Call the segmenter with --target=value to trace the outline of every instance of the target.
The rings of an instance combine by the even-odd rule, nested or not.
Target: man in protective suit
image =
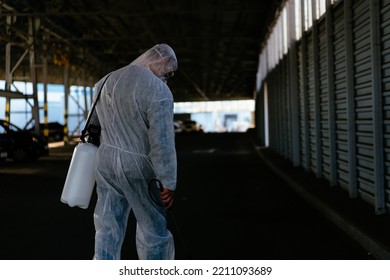
[[[139,259],[174,259],[175,248],[172,233],[167,229],[166,214],[166,209],[172,205],[176,181],[177,164],[174,138],[173,111],[173,96],[165,81],[177,70],[178,64],[174,50],[166,44],[157,44],[137,58],[131,64],[112,72],[104,83],[105,77],[95,85],[95,93],[102,87],[101,95],[90,123],[101,127],[100,144],[97,154],[96,171],[97,194],[98,198],[94,214],[95,233],[95,250],[94,259],[121,259],[121,249],[124,239],[130,211],[134,213],[137,222],[136,233],[136,246]],[[161,187],[154,182],[161,182]]]

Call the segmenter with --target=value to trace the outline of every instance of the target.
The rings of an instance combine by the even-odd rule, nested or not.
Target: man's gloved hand
[[[174,192],[164,187],[162,187],[160,192],[160,196],[162,201],[166,206],[167,210],[168,209],[172,206],[174,197]]]

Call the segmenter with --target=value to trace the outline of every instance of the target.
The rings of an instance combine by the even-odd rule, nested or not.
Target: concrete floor
[[[349,237],[307,202],[270,168],[268,164],[260,157],[247,134],[195,134],[193,135],[177,135],[178,175],[178,184],[174,208],[168,213],[168,221],[175,237],[177,259],[217,260],[234,259],[240,260],[251,259],[281,260],[326,259],[373,259],[373,255]],[[59,201],[74,145],[66,146],[52,147],[49,156],[32,163],[17,163],[8,161],[0,166],[0,220],[2,224],[0,232],[0,260],[87,260],[92,258],[94,242],[93,209],[96,198],[95,193],[88,209],[71,208]],[[134,240],[135,221],[132,215],[129,220],[128,230],[122,253],[123,259],[136,259]]]

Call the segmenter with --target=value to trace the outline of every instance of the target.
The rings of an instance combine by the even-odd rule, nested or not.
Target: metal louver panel
[[[283,135],[282,139],[283,143],[282,146],[283,154],[286,158],[290,158],[291,140],[291,127],[290,123],[291,119],[290,110],[289,104],[290,104],[289,98],[290,98],[289,90],[289,86],[288,67],[288,60],[286,55],[281,64],[281,74],[282,78],[281,87],[281,103],[282,109],[281,107],[282,128],[281,135]]]
[[[307,34],[307,84],[306,84],[308,96],[307,97],[308,115],[309,135],[310,159],[310,167],[313,172],[316,173],[317,167],[317,157],[316,159],[317,154],[316,147],[317,147],[316,142],[316,115],[315,90],[314,55],[313,40],[312,31]]]
[[[283,59],[268,76],[269,82],[268,93],[269,91],[269,105],[270,127],[270,146],[280,153],[282,155],[287,158],[290,156],[291,142],[291,135],[290,120],[291,122],[289,103],[289,93],[288,89],[289,85],[288,73],[287,69],[288,65],[288,59]]]
[[[309,165],[309,150],[307,122],[307,108],[306,101],[307,89],[306,85],[307,81],[306,52],[305,37],[299,43],[297,47],[298,51],[298,92],[299,114],[300,138],[300,151],[301,165],[307,169]]]
[[[337,179],[338,184],[345,189],[348,190],[349,182],[349,168],[348,145],[348,122],[347,102],[346,59],[345,34],[344,10],[342,5],[338,5],[334,10],[333,25],[333,38],[334,60],[334,78],[335,110],[336,132]]]
[[[370,20],[369,5],[369,1],[361,0],[354,2],[352,11],[353,23],[354,65],[354,81],[355,85],[354,92],[355,96],[356,140],[356,157],[357,179],[357,184],[359,195],[366,200],[372,202],[375,195],[374,184],[374,162],[373,139],[373,112],[371,70],[372,72],[371,53]]]
[[[330,147],[329,128],[330,130],[329,121],[329,103],[328,80],[328,75],[327,71],[328,67],[327,60],[327,43],[326,22],[324,17],[318,24],[318,34],[319,38],[318,42],[319,54],[319,93],[320,125],[321,146],[322,164],[322,175],[328,180],[330,180]]]
[[[269,82],[268,91],[269,113],[269,118],[270,122],[269,127],[269,141],[270,147],[279,152],[280,152],[280,136],[279,138],[280,121],[278,109],[279,99],[279,92],[278,87],[279,83],[277,82],[278,78],[278,67],[277,67],[271,71],[268,77]]]
[[[382,57],[382,80],[383,102],[383,114],[384,136],[384,157],[385,195],[386,207],[389,212],[390,206],[390,0],[385,0],[380,2],[382,3],[381,10],[381,31],[382,35],[381,39]]]

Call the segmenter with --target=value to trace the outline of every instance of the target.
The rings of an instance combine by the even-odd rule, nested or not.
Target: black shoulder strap
[[[104,80],[99,90],[95,101],[92,105],[91,109],[89,113],[83,130],[80,138],[80,139],[83,143],[84,141],[89,124],[91,118],[101,94],[101,92],[105,83],[109,77],[112,73],[112,72],[108,74]]]

